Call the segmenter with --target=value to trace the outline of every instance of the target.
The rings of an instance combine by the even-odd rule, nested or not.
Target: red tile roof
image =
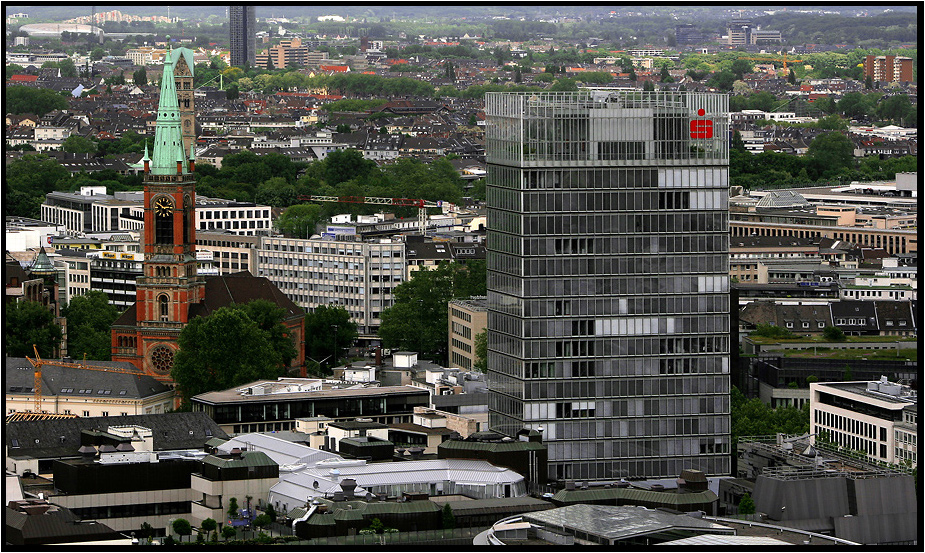
[[[38,76],[34,75],[12,75],[10,78],[11,81],[16,82],[34,82],[38,80]]]

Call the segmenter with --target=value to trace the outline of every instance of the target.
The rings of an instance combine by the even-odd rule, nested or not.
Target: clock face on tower
[[[173,209],[173,204],[169,198],[165,197],[161,197],[154,202],[154,208],[157,215],[162,216],[168,216],[172,213]]]

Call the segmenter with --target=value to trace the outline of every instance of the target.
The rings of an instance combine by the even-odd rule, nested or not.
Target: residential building
[[[486,94],[489,228],[488,233],[488,374],[490,394],[489,428],[512,437],[525,427],[542,432],[549,451],[550,480],[673,476],[690,467],[711,475],[729,473],[729,283],[727,98],[723,95],[694,93],[581,91],[576,93]]]
[[[256,28],[255,5],[233,5],[229,8],[230,52],[230,65],[238,67],[256,67]]]
[[[475,338],[479,333],[484,332],[487,325],[487,297],[472,297],[465,299],[451,300],[448,305],[449,342],[448,347],[449,367],[467,370],[472,370],[477,360]]]
[[[913,59],[905,57],[892,55],[876,56],[878,55],[867,55],[863,61],[864,78],[870,77],[874,82],[890,82],[907,83],[913,81]]]
[[[900,447],[910,442],[904,437],[910,431],[915,434],[915,414],[917,407],[917,395],[915,390],[906,385],[890,382],[885,375],[879,381],[810,383],[810,434],[815,435],[817,441],[828,441],[853,451],[861,451],[869,460],[897,464],[909,459],[915,466],[915,449]],[[897,451],[901,448],[904,452],[897,459]],[[901,433],[903,438],[902,443],[897,440]]]

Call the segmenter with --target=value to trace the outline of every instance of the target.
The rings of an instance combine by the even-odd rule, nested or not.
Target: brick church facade
[[[305,353],[304,312],[265,278],[256,277],[245,271],[230,275],[205,277],[197,274],[195,203],[195,127],[193,99],[192,52],[184,47],[171,51],[165,60],[152,156],[148,158],[147,148],[144,159],[144,222],[143,249],[145,256],[142,275],[136,279],[136,303],[127,309],[112,325],[112,360],[130,362],[158,380],[169,382],[178,337],[188,321],[197,316],[205,316],[222,307],[264,298],[285,310],[283,324],[289,329],[297,354],[292,363],[292,368],[304,368]]]

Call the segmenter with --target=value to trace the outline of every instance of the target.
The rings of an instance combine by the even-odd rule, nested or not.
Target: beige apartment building
[[[448,349],[449,367],[467,370],[472,370],[476,362],[475,341],[475,335],[485,331],[487,323],[486,297],[478,296],[465,299],[452,300],[448,304],[448,323],[449,345]]]

